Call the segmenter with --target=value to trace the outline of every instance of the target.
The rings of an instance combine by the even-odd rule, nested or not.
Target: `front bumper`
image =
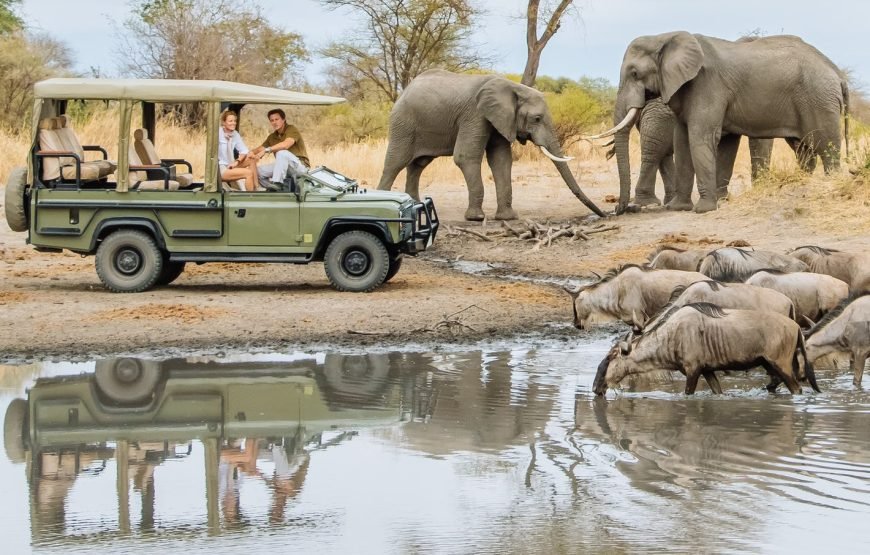
[[[435,208],[433,199],[430,197],[426,197],[422,202],[415,204],[414,209],[414,218],[411,224],[411,235],[409,239],[406,243],[406,252],[409,254],[415,254],[424,251],[433,244],[439,227],[439,219]]]

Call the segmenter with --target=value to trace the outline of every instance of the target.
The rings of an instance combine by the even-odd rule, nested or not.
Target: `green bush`
[[[553,119],[556,133],[564,149],[580,140],[580,135],[587,133],[589,129],[609,120],[613,108],[611,103],[607,103],[604,99],[576,85],[561,89],[560,93],[546,93],[547,100]]]
[[[318,143],[327,145],[343,142],[362,142],[367,140],[385,138],[388,132],[389,116],[392,104],[388,102],[366,100],[358,102],[334,105],[323,111],[323,115],[314,125],[314,132],[318,138]]]

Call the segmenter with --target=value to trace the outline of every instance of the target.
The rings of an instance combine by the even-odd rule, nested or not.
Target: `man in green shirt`
[[[268,112],[269,121],[273,131],[260,146],[252,150],[249,155],[258,160],[268,153],[273,153],[276,162],[257,166],[260,185],[266,189],[275,190],[284,190],[284,181],[288,174],[293,175],[307,172],[310,165],[303,138],[296,127],[287,123],[285,112],[280,109],[273,109]]]

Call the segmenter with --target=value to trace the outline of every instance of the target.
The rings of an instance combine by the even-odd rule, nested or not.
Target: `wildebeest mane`
[[[815,253],[822,255],[827,256],[840,251],[835,249],[831,249],[823,247],[812,245],[806,245],[794,248],[791,252],[794,252],[798,250],[805,249],[810,250]]]
[[[865,296],[870,296],[870,291],[864,291],[862,292],[854,293],[842,301],[834,308],[825,314],[823,318],[816,323],[812,328],[805,333],[805,338],[808,338],[818,332],[843,313],[844,310],[853,302]]]
[[[652,333],[661,326],[680,309],[689,307],[708,317],[715,318],[720,318],[726,315],[722,308],[714,304],[707,302],[697,302],[679,306],[667,305],[660,313],[664,312],[661,317],[652,328],[643,331],[641,338]]]
[[[747,280],[756,274],[761,272],[765,272],[774,275],[786,275],[790,273],[781,270],[770,268],[759,269],[754,271],[746,278]]]

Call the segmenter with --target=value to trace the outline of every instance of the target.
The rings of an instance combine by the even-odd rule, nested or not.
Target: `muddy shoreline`
[[[504,235],[487,241],[458,227],[481,233],[501,228],[501,222],[465,222],[462,218],[468,198],[463,181],[430,185],[422,193],[434,196],[443,225],[433,248],[419,257],[407,258],[399,274],[389,283],[369,294],[338,293],[329,287],[322,265],[238,264],[189,264],[180,278],[170,286],[132,295],[108,293],[98,281],[91,256],[36,253],[26,242],[26,234],[13,232],[0,219],[0,362],[13,363],[51,359],[78,360],[127,353],[159,357],[171,352],[326,350],[350,351],[400,349],[412,344],[421,350],[435,350],[492,341],[517,344],[556,341],[567,345],[620,330],[619,326],[602,328],[589,336],[573,328],[571,301],[561,284],[576,283],[624,263],[643,263],[650,252],[663,243],[685,248],[712,249],[738,240],[755,247],[780,251],[811,243],[853,252],[870,252],[870,234],[855,231],[862,207],[847,207],[837,216],[815,221],[799,209],[813,191],[829,185],[816,176],[785,196],[725,202],[717,211],[702,215],[653,209],[605,220],[612,229],[581,240],[559,239],[546,246]],[[589,214],[557,178],[534,167],[517,166],[514,205],[521,217],[547,226],[589,225]],[[584,176],[583,190],[599,205],[612,210],[605,200],[616,182],[615,167],[592,163],[579,169]],[[495,194],[488,188],[483,210],[490,215],[495,213]],[[741,169],[732,182],[737,189],[749,179]]]

